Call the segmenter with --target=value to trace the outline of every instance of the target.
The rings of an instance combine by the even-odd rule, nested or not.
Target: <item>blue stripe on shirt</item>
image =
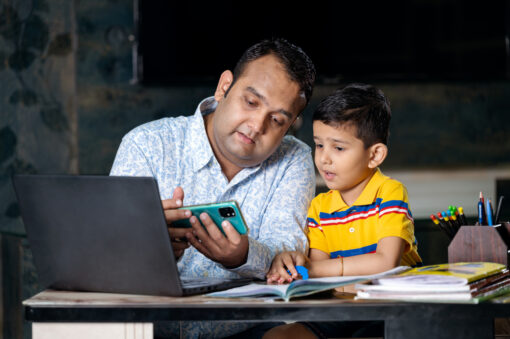
[[[343,257],[347,257],[359,255],[373,252],[375,251],[377,247],[377,243],[375,244],[369,245],[364,247],[348,250],[342,250],[329,253],[331,258],[336,258],[341,256]]]

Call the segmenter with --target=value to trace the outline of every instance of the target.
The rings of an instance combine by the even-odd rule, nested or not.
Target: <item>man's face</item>
[[[207,130],[211,144],[219,161],[223,164],[234,165],[240,168],[256,166],[266,159],[276,150],[290,126],[306,103],[305,97],[300,90],[298,84],[290,79],[285,70],[277,58],[271,55],[266,55],[247,64],[242,74],[232,86],[225,98],[225,93],[231,84],[223,86],[221,78],[215,95],[218,105],[212,119],[212,123],[208,123]]]

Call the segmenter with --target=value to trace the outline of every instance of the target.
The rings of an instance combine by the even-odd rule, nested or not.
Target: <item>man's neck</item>
[[[214,138],[213,130],[213,126],[214,112],[203,116],[206,132],[208,139],[210,145],[214,155],[220,166],[223,173],[226,177],[229,183],[243,168],[234,164],[226,159],[217,148]]]

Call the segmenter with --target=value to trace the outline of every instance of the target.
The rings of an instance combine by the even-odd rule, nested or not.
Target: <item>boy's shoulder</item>
[[[407,197],[407,190],[404,184],[398,180],[391,177],[385,175],[379,171],[381,178],[379,182],[378,193],[378,197],[397,196],[394,198],[402,198],[403,196]]]

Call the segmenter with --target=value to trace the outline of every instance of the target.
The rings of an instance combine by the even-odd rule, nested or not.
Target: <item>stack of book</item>
[[[498,297],[510,293],[510,271],[503,264],[482,262],[465,262],[424,266],[411,269],[405,272],[364,283],[359,283],[355,285],[357,292],[356,299],[396,300],[400,301],[419,302],[477,303]]]

